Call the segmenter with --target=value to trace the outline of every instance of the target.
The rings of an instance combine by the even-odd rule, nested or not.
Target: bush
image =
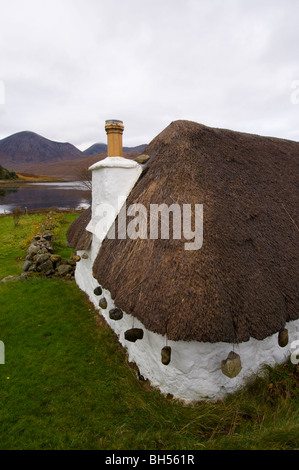
[[[21,208],[17,207],[12,211],[13,219],[15,227],[19,226],[20,220],[20,219],[24,214],[24,213]]]
[[[0,180],[5,180],[18,179],[18,178],[17,174],[13,171],[10,171],[4,168],[0,165]]]

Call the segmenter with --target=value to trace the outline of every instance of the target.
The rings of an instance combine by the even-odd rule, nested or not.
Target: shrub
[[[19,226],[20,220],[20,219],[24,214],[24,213],[21,208],[17,207],[12,212],[14,224],[15,227]]]

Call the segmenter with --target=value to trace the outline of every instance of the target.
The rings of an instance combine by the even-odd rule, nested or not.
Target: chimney
[[[101,243],[133,188],[142,172],[142,166],[133,160],[122,157],[122,135],[124,128],[122,121],[114,120],[109,120],[105,122],[105,127],[108,137],[108,156],[103,160],[97,162],[88,169],[92,171],[92,218],[86,229],[95,235],[99,242]],[[104,218],[105,224],[100,223]]]
[[[124,129],[123,122],[119,120],[105,120],[105,128],[107,135],[108,157],[113,157],[118,156],[122,157],[122,136]]]

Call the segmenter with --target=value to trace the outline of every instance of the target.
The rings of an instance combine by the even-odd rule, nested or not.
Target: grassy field
[[[15,173],[17,177],[15,180],[14,178],[8,179],[1,179],[1,164],[0,166],[0,188],[2,189],[6,189],[12,187],[17,187],[27,183],[31,183],[54,182],[61,182],[66,181],[65,179],[61,178],[54,177],[41,175],[37,175],[29,173]]]
[[[299,449],[298,400],[298,368],[290,363],[269,370],[266,378],[259,378],[245,389],[217,403],[200,403],[188,406],[163,396],[146,382],[137,380],[135,368],[127,362],[126,353],[120,346],[114,334],[101,319],[86,297],[73,282],[56,278],[49,279],[35,278],[0,283],[0,339],[5,345],[5,364],[0,366],[0,449],[53,449],[152,450],[259,449]],[[51,222],[56,235],[55,252],[67,258],[72,252],[65,244],[65,232],[76,214],[34,214],[22,218],[16,227],[11,216],[0,217],[0,279],[9,275],[19,275],[31,237],[37,233],[42,225]]]

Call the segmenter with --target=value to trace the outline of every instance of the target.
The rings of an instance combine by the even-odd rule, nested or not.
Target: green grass
[[[245,389],[217,403],[204,402],[189,406],[163,396],[146,382],[138,381],[134,367],[127,362],[126,354],[119,344],[115,336],[74,283],[57,278],[45,279],[35,277],[28,280],[12,281],[0,284],[1,307],[0,312],[0,339],[6,344],[5,365],[0,365],[0,449],[62,449],[147,450],[246,449],[295,449],[299,447],[298,407],[298,369],[290,363],[269,370],[265,378],[258,378]],[[19,227],[14,227],[11,217],[0,217],[0,240],[1,278],[10,274],[20,274],[26,252],[24,244],[45,221],[45,214],[23,217]],[[65,244],[65,235],[68,225],[75,218],[73,214],[55,216],[55,251],[67,258],[71,251]]]
[[[0,279],[6,276],[20,274],[21,265],[20,264],[25,257],[26,254],[24,249],[22,249],[22,245],[27,238],[34,235],[34,228],[39,226],[43,218],[42,214],[33,216],[23,217],[19,226],[15,227],[13,217],[11,216],[0,216],[0,238],[1,242],[0,257]]]
[[[77,214],[33,214],[26,216],[22,216],[19,223],[16,227],[12,216],[0,216],[0,239],[1,243],[0,254],[0,279],[10,275],[20,275],[26,254],[26,250],[30,244],[32,237],[49,225],[49,221],[53,220],[53,224],[51,228],[55,234],[55,240],[54,245],[55,253],[59,254],[64,258],[68,258],[72,250],[66,246],[66,232],[69,225],[77,216]]]

